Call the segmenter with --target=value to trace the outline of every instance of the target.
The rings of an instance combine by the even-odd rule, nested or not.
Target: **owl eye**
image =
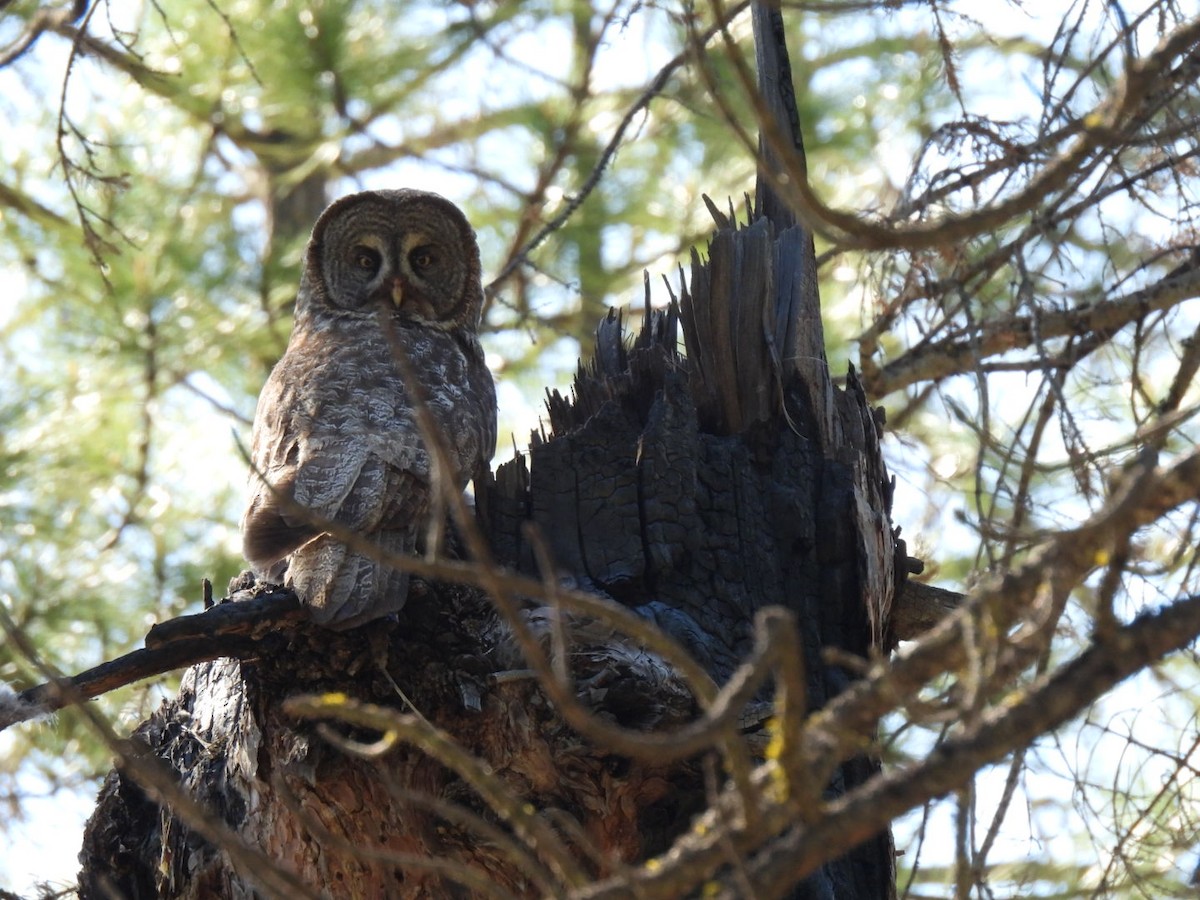
[[[416,272],[421,272],[426,271],[434,266],[438,262],[438,257],[434,247],[426,245],[417,247],[410,253],[409,258],[410,263]]]
[[[378,251],[366,246],[359,245],[353,248],[351,256],[354,265],[359,268],[373,274],[379,269],[381,261],[381,256]]]

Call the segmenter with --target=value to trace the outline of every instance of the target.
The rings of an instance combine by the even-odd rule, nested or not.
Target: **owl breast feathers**
[[[291,341],[260,394],[254,422],[248,504],[242,522],[244,554],[259,576],[291,585],[318,623],[346,629],[401,609],[407,596],[408,576],[380,557],[412,555],[431,522],[432,463],[416,421],[414,397],[423,396],[449,451],[451,472],[441,473],[458,490],[490,461],[496,438],[496,397],[477,334],[483,299],[478,248],[472,229],[455,205],[435,194],[407,190],[364,192],[336,201],[318,219],[307,249]],[[404,356],[418,385],[405,384],[396,356]]]

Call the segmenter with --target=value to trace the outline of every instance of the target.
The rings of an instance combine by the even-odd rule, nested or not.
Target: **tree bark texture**
[[[583,739],[566,725],[525,667],[488,597],[476,589],[417,580],[400,615],[342,635],[306,625],[276,636],[276,649],[252,661],[222,660],[188,669],[178,696],[138,729],[133,742],[174,771],[188,794],[209,808],[208,831],[156,801],[130,766],[110,773],[85,837],[81,886],[84,897],[244,897],[281,892],[263,872],[268,858],[319,895],[429,897],[566,894],[573,877],[605,878],[665,850],[707,803],[703,759],[665,765],[627,758]],[[695,255],[688,284],[666,310],[649,312],[630,343],[615,312],[600,324],[593,361],[580,367],[571,397],[548,395],[549,426],[529,448],[476,487],[478,518],[499,562],[512,569],[538,574],[529,522],[550,552],[559,577],[625,605],[678,639],[720,684],[748,652],[754,612],[775,604],[795,611],[802,631],[810,707],[820,707],[855,676],[829,659],[830,648],[861,657],[888,646],[888,611],[904,576],[903,548],[890,527],[891,486],[877,446],[879,422],[851,371],[844,390],[833,385],[826,366],[808,235],[795,227],[778,234],[765,218],[743,227],[722,216],[705,262]],[[334,692],[408,712],[413,707],[486,765],[512,796],[536,810],[572,852],[578,870],[565,872],[537,841],[517,841],[504,816],[445,765],[407,744],[372,759],[349,754],[331,744],[328,732],[285,716],[280,704],[291,695]],[[606,719],[641,730],[671,729],[695,716],[697,705],[664,661],[610,630],[577,621],[571,630],[571,665],[579,698]],[[886,833],[869,840],[794,888],[794,897],[875,900],[893,893],[892,850]],[[877,773],[878,762],[860,757],[841,767],[826,793],[837,795]],[[379,733],[334,725],[341,738],[370,744]],[[227,839],[206,839],[213,827],[243,841],[250,853],[231,853]],[[525,615],[545,632],[546,611],[531,603]],[[750,709],[746,730],[761,726]],[[681,327],[687,355],[676,350]]]

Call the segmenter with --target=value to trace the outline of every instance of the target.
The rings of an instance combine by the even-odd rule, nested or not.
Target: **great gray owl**
[[[432,465],[416,424],[412,395],[398,369],[389,330],[407,358],[448,447],[457,491],[492,457],[496,436],[496,395],[477,335],[483,298],[478,247],[472,228],[456,206],[436,194],[410,190],[360,192],[331,204],[317,221],[306,251],[290,341],[259,397],[253,431],[249,500],[242,522],[244,554],[258,574],[278,583],[283,574],[318,622],[336,628],[349,628],[400,609],[406,600],[409,576],[354,549],[322,530],[320,521],[333,521],[389,554],[412,554],[430,522]]]

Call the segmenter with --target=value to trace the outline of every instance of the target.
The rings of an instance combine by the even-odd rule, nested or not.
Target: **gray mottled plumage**
[[[409,190],[355,193],[332,204],[317,221],[306,253],[291,340],[260,395],[254,423],[249,501],[242,522],[244,554],[258,574],[277,581],[284,575],[319,623],[345,629],[398,610],[406,600],[408,576],[324,532],[321,521],[333,521],[390,554],[412,554],[430,522],[432,465],[415,420],[412,397],[397,368],[388,328],[408,360],[449,448],[456,490],[491,459],[497,434],[495,389],[476,335],[483,301],[478,248],[473,231],[459,209],[439,195]]]

